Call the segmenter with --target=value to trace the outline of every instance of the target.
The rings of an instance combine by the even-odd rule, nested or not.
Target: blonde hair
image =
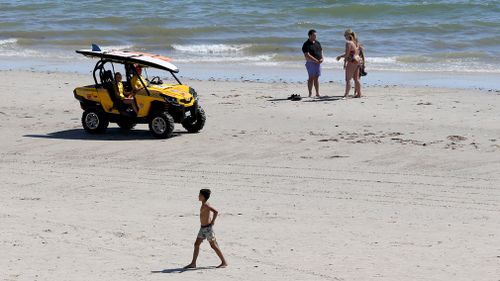
[[[348,38],[348,40],[352,41],[357,45],[359,44],[357,35],[356,34],[352,29],[348,29],[344,32],[344,36]]]

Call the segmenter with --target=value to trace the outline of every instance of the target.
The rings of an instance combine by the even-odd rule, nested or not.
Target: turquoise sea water
[[[333,58],[343,51],[343,30],[353,27],[365,47],[370,71],[416,72],[435,73],[486,73],[490,76],[500,74],[500,1],[461,1],[457,0],[439,1],[343,1],[259,1],[255,0],[239,1],[114,1],[0,1],[0,67],[4,69],[24,59],[23,67],[29,66],[30,60],[36,66],[44,65],[41,61],[56,61],[61,65],[85,60],[74,53],[75,49],[88,48],[93,41],[106,48],[139,50],[163,54],[171,57],[179,64],[212,64],[218,67],[240,65],[247,67],[303,68],[302,44],[306,39],[307,30],[314,27],[318,32],[318,39],[323,45],[327,57],[324,68],[338,70],[340,66]]]

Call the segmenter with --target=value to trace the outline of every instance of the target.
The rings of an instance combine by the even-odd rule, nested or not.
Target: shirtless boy
[[[218,213],[216,209],[209,205],[207,201],[209,199],[211,192],[209,189],[201,189],[199,195],[199,199],[202,203],[200,210],[200,220],[201,226],[195,242],[194,247],[193,257],[191,263],[183,268],[196,268],[196,262],[199,252],[200,246],[204,239],[208,240],[212,248],[216,253],[221,260],[221,264],[216,268],[223,268],[227,266],[227,263],[216,241],[215,236],[213,230],[213,226],[217,217]],[[211,218],[211,213],[214,215]]]

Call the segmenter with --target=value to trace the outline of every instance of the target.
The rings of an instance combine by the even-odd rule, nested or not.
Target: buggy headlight
[[[168,96],[163,96],[163,97],[167,103],[168,102],[174,104],[178,104],[178,100],[176,98]]]
[[[198,95],[196,91],[192,88],[190,86],[189,91],[189,93],[193,96],[195,100],[198,100]]]

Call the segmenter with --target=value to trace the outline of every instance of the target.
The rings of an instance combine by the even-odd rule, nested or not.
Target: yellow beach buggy
[[[199,132],[204,126],[206,118],[204,110],[200,107],[197,93],[193,88],[182,84],[175,74],[179,72],[178,68],[170,62],[169,58],[163,56],[146,53],[113,50],[109,51],[103,51],[96,45],[92,45],[92,49],[86,50],[77,50],[76,52],[85,56],[99,59],[93,70],[93,77],[95,84],[76,88],[73,93],[84,111],[82,117],[82,126],[90,134],[103,133],[111,122],[117,123],[122,129],[129,130],[139,123],[149,124],[149,128],[152,135],[158,138],[167,138],[172,135],[174,128],[174,123],[180,123],[187,131],[192,133]],[[137,67],[154,69],[154,71],[167,71],[172,76],[174,83],[164,83],[159,76],[139,80],[143,88],[135,94],[135,111],[130,104],[125,104],[117,91],[116,83],[114,78],[119,69],[123,69],[125,79],[122,83],[124,91],[131,91],[131,80],[134,75],[141,75],[136,71]]]

